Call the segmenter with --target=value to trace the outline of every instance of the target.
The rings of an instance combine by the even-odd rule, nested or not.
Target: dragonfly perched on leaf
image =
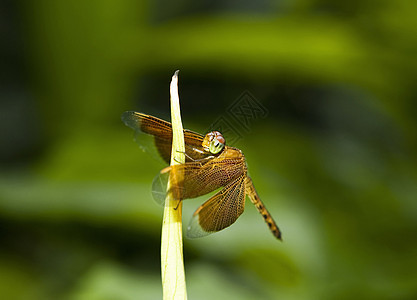
[[[263,217],[272,233],[276,238],[281,239],[281,232],[270,214],[262,202],[253,184],[252,179],[248,176],[246,160],[241,150],[226,145],[225,139],[219,131],[212,131],[204,135],[185,129],[184,134],[186,163],[170,166],[162,170],[153,183],[153,195],[156,201],[163,202],[166,194],[166,183],[170,172],[182,172],[184,178],[177,185],[171,186],[170,191],[179,200],[194,198],[204,195],[219,189],[219,191],[199,207],[194,213],[187,230],[187,236],[191,238],[201,237],[221,230],[233,224],[244,211],[245,203],[245,196],[247,195]],[[137,135],[146,134],[153,136],[155,145],[158,153],[165,162],[169,163],[171,154],[172,140],[172,128],[171,123],[152,116],[132,111],[128,111],[122,114],[123,123],[135,130]]]

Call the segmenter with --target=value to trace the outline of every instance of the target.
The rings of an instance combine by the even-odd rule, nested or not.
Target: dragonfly
[[[281,231],[261,200],[248,173],[245,157],[240,149],[226,145],[225,139],[219,131],[212,131],[203,135],[190,130],[184,129],[185,155],[185,163],[171,166],[164,168],[156,178],[167,178],[170,172],[182,172],[183,180],[170,188],[178,201],[194,198],[219,190],[195,211],[187,229],[187,237],[192,238],[200,237],[223,230],[233,224],[244,211],[246,195],[250,199],[261,215],[272,233],[277,239],[282,240]],[[171,155],[172,139],[172,127],[171,123],[147,114],[133,111],[125,111],[122,116],[122,121],[136,132],[137,139],[142,133],[153,136],[155,146],[161,158],[169,164]],[[160,188],[153,188],[153,198],[160,198],[161,193]],[[161,192],[165,195],[166,191]]]

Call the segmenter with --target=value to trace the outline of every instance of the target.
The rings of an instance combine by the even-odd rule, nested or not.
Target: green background
[[[404,0],[390,1],[272,0],[256,1],[102,1],[8,1],[0,3],[2,25],[0,103],[0,299],[161,299],[159,250],[162,210],[152,199],[150,191],[151,181],[162,167],[133,142],[133,132],[120,121],[122,111],[136,110],[169,120],[169,83],[174,70],[180,69],[180,95],[184,127],[203,133],[221,116],[229,120],[228,109],[248,90],[268,112],[267,116],[252,118],[248,131],[238,124],[233,127],[242,137],[225,136],[245,153],[251,175],[262,199],[282,230],[284,242],[275,240],[252,204],[247,200],[245,213],[229,229],[202,239],[185,240],[184,255],[189,299],[417,299],[417,133],[416,129],[417,95],[417,2]],[[207,197],[184,202],[184,223],[188,222],[193,212]]]

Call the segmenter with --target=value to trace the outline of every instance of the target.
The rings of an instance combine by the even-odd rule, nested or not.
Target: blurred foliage
[[[2,27],[0,99],[0,293],[4,299],[157,299],[161,298],[159,244],[162,209],[151,200],[150,185],[153,177],[161,167],[133,143],[131,130],[121,123],[120,116],[124,110],[136,110],[166,118],[169,114],[169,81],[174,70],[180,69],[180,95],[185,128],[203,132],[220,116],[227,116],[227,109],[247,89],[268,111],[267,118],[254,120],[237,144],[246,155],[251,175],[263,200],[283,231],[284,243],[275,241],[249,201],[244,215],[229,229],[202,239],[185,241],[184,249],[189,299],[415,299],[417,295],[417,134],[416,130],[417,60],[417,3],[411,0],[349,1],[311,0],[215,1],[62,1],[4,1],[0,4]],[[204,198],[185,202],[184,223],[201,202]]]

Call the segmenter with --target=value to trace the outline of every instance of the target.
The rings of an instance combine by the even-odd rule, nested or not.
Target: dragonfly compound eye
[[[217,141],[221,144],[225,145],[226,143],[225,144],[225,139],[221,133],[217,131],[214,131],[215,139],[217,139]]]
[[[224,144],[222,143],[215,137],[210,143],[209,150],[212,154],[216,154],[222,151],[224,147]]]
[[[224,149],[225,145],[225,140],[221,133],[217,131],[213,131],[208,133],[207,133],[202,143],[202,146],[204,149],[212,154],[216,154],[220,152]]]

